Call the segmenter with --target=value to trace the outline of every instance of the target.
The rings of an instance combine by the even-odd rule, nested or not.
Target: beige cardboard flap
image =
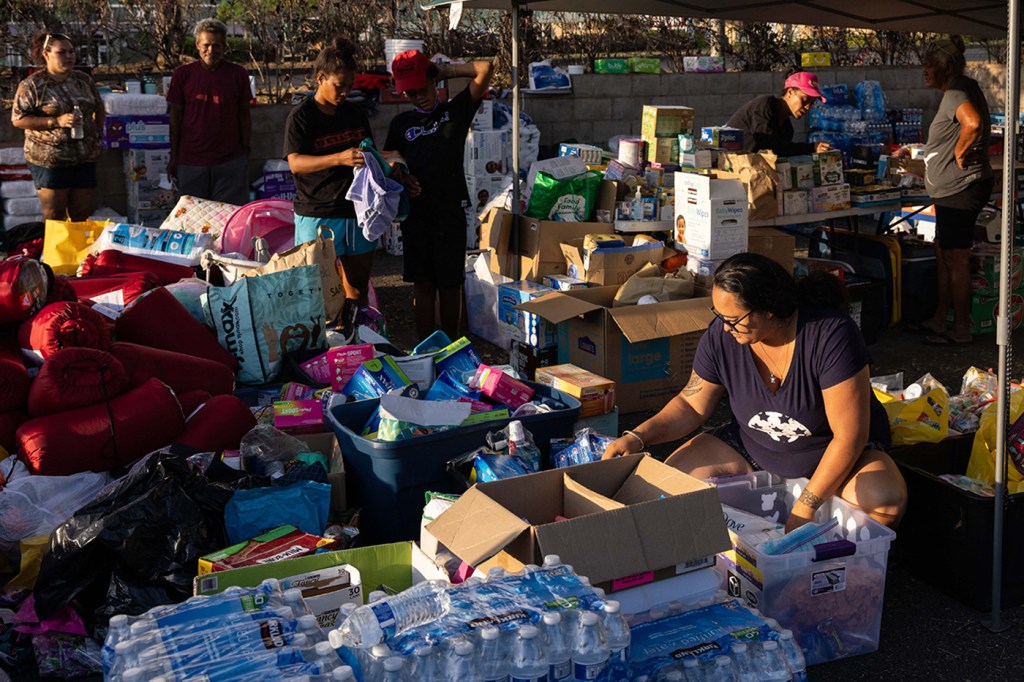
[[[529,524],[502,507],[474,486],[461,496],[455,504],[426,526],[428,531],[460,558],[473,566],[490,557],[530,527]]]
[[[560,246],[562,253],[568,264],[576,266],[580,273],[584,272],[582,240],[577,239],[570,243],[561,243]]]
[[[567,473],[563,475],[564,516],[570,519],[576,518],[596,513],[622,508],[624,504],[608,498],[575,481]]]
[[[705,330],[714,317],[710,310],[710,299],[702,297],[688,300],[677,301],[641,306],[629,306],[612,308],[609,312],[626,339],[632,343],[667,337]]]
[[[546,524],[535,529],[540,557],[550,553],[558,554],[564,563],[572,566],[578,575],[585,575],[595,584],[626,576],[637,574],[647,570],[640,533],[631,510],[626,507],[559,522]]]
[[[650,457],[644,457],[612,498],[626,506],[659,499],[663,496],[677,495],[690,492],[709,489],[711,486],[670,466],[664,464]]]
[[[653,568],[664,567],[703,558],[729,549],[730,543],[717,492],[712,486],[704,489],[629,506],[637,527],[643,529],[656,529],[656,532],[641,533],[639,538],[647,565]]]
[[[568,293],[557,292],[514,306],[518,309],[533,313],[553,323],[559,323],[604,307],[602,303],[589,300],[583,297],[568,295]],[[590,290],[582,289],[577,291],[582,292]]]

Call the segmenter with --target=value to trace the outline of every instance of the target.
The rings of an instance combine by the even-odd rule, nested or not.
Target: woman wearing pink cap
[[[750,101],[733,114],[726,125],[744,130],[744,150],[752,152],[770,150],[779,156],[802,155],[825,151],[831,148],[828,143],[793,143],[794,131],[790,118],[800,119],[807,114],[816,99],[825,100],[819,89],[817,76],[809,72],[796,72],[785,80],[785,90],[781,96],[769,95],[760,96]]]

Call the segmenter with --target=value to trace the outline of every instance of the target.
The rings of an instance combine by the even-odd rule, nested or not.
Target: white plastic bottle
[[[793,677],[793,682],[807,682],[806,664],[806,660],[800,645],[796,642],[792,631],[787,628],[781,631],[778,642],[780,649],[786,662],[790,667]]]
[[[333,682],[347,682],[355,680],[354,672],[351,666],[343,665],[334,669],[331,674]]]
[[[669,602],[668,603],[668,611],[670,615],[676,615],[687,611],[685,602],[681,600],[674,600]]]
[[[509,660],[503,645],[500,631],[494,627],[486,627],[480,630],[480,661],[481,675],[483,682],[509,682]]]
[[[549,554],[544,556],[542,567],[545,568],[553,568],[561,564],[561,559],[559,555],[555,554]]]
[[[111,617],[108,626],[108,632],[101,651],[101,661],[104,674],[109,674],[110,668],[114,658],[116,646],[121,642],[127,639],[130,633],[130,627],[128,621],[128,616],[123,614],[118,614]]]
[[[379,642],[371,647],[368,654],[363,661],[366,671],[364,678],[368,680],[379,680],[383,673],[383,665],[385,660],[393,655],[389,646]]]
[[[765,682],[789,682],[792,678],[792,673],[782,654],[777,641],[773,640],[762,641],[760,655],[754,658],[757,663],[759,678]]]
[[[367,604],[371,604],[380,600],[387,598],[388,594],[381,590],[374,590],[369,593],[368,598]]]
[[[404,674],[404,659],[399,656],[391,656],[384,660],[383,665],[383,674],[379,679],[383,682],[408,682]]]
[[[683,672],[677,668],[670,668],[661,675],[660,680],[663,682],[684,682],[686,679]]]
[[[415,649],[412,660],[412,665],[411,678],[419,682],[445,682],[445,676],[438,657],[436,648],[430,645],[425,645]]]
[[[494,566],[487,571],[487,575],[486,579],[488,582],[497,581],[501,580],[507,576],[507,571],[503,568],[499,566]]]
[[[608,600],[603,607],[604,614],[602,624],[610,654],[610,660],[618,660],[629,663],[629,649],[631,641],[631,635],[629,626],[621,612],[621,604],[615,600]]]
[[[580,615],[576,633],[573,644],[572,662],[573,666],[573,680],[577,682],[584,682],[596,679],[607,664],[609,657],[609,649],[601,629],[598,615],[591,611],[585,611]]]
[[[532,625],[525,625],[519,628],[512,655],[510,669],[510,682],[548,682],[549,663],[538,636],[539,632],[538,628]]]
[[[474,654],[474,647],[470,641],[463,639],[455,644],[452,655],[448,662],[446,676],[447,682],[481,682],[480,672]]]
[[[549,682],[568,682],[572,677],[571,651],[566,631],[566,625],[562,618],[562,614],[556,611],[545,612],[542,619],[542,629],[544,646],[549,660]]]
[[[730,656],[724,655],[720,655],[714,661],[713,667],[709,668],[707,672],[707,682],[736,682],[735,672],[732,661]]]
[[[732,659],[735,675],[737,682],[761,682],[752,656],[749,648],[747,644],[743,642],[736,642],[732,647],[730,656]]]
[[[436,619],[447,613],[450,602],[446,584],[440,581],[428,581],[419,584],[399,594],[385,598],[375,603],[357,608],[341,626],[330,633],[330,644],[336,648],[347,645],[364,648],[383,641],[408,629]]]
[[[79,105],[75,104],[73,108],[74,121],[71,130],[71,138],[77,140],[84,138],[84,120],[83,113]]]
[[[669,611],[665,607],[661,606],[655,606],[650,608],[648,613],[649,617],[649,620],[653,621],[660,620],[665,618],[669,616]]]
[[[699,659],[690,657],[683,660],[682,671],[684,679],[688,682],[704,682],[707,678],[704,668]]]

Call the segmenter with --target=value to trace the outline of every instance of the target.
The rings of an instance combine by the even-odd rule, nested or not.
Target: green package
[[[600,173],[589,171],[567,179],[559,180],[543,172],[537,174],[528,203],[526,215],[533,218],[567,222],[589,222],[594,212],[598,191],[602,177]]]

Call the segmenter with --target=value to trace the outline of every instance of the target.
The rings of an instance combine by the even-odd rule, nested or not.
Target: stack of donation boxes
[[[495,130],[493,124],[493,101],[484,100],[473,120],[471,129],[466,139],[464,151],[464,174],[470,202],[467,211],[467,246],[475,249],[479,239],[480,214],[491,198],[498,194],[504,186],[510,183],[511,155],[511,132],[507,130]]]
[[[780,214],[790,216],[839,211],[849,209],[851,205],[850,185],[845,182],[843,167],[843,153],[837,149],[805,156],[795,156],[777,160],[782,200],[779,205]]]
[[[747,250],[749,229],[747,190],[740,180],[733,178],[720,178],[702,174],[678,172],[676,176],[675,240],[678,245],[684,245],[688,254],[687,267],[694,274],[699,283],[709,281],[717,265],[733,255]]]
[[[648,161],[653,163],[668,164],[680,164],[680,135],[693,137],[695,121],[695,109],[684,106],[672,106],[644,105],[642,113],[641,138],[646,144]]]

